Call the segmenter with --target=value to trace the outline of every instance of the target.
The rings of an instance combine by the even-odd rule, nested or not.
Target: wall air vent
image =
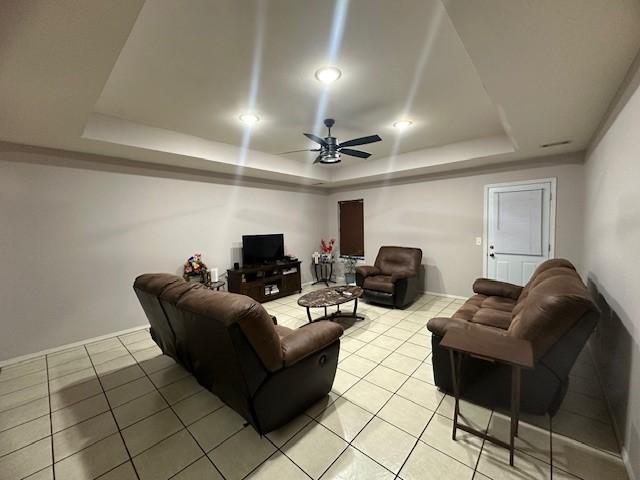
[[[556,142],[548,143],[540,145],[541,148],[546,148],[558,146],[567,145],[572,143],[572,141],[570,140],[563,140],[565,141],[560,141]]]

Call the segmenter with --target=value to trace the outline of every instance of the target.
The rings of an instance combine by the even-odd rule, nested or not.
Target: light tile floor
[[[454,443],[451,439],[453,399],[440,393],[433,384],[429,331],[424,326],[430,317],[451,315],[463,301],[426,294],[405,311],[359,303],[366,320],[355,323],[345,321],[338,369],[332,393],[281,429],[261,438],[232,410],[196,382],[190,374],[161,353],[145,330],[4,367],[0,372],[0,480],[27,479],[177,480],[200,479],[432,479],[541,479],[546,478],[627,479],[591,358],[584,351],[572,373],[570,390],[559,413],[553,419],[523,415],[514,468],[508,467],[508,452],[463,432]],[[506,439],[509,419],[500,413],[465,403],[460,407],[466,421]],[[283,326],[297,327],[306,323],[306,313],[293,296],[264,304]]]

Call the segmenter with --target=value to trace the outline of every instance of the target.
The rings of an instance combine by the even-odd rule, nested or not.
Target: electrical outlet
[[[482,237],[477,237],[476,236],[475,241],[476,246],[481,246],[482,244]]]

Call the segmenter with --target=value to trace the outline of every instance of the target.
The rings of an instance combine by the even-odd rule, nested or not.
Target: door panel
[[[493,226],[494,230],[493,235],[494,240],[495,252],[502,254],[533,255],[540,256],[542,252],[542,230],[543,218],[542,211],[543,193],[542,189],[517,191],[497,192],[494,204],[496,219]]]
[[[551,200],[552,186],[551,182],[488,187],[487,224],[487,276],[497,280],[522,285],[527,282],[538,265],[549,258],[551,242]]]
[[[496,260],[496,270],[495,277],[489,277],[500,281],[509,282],[510,275],[509,268],[509,261],[504,261]]]

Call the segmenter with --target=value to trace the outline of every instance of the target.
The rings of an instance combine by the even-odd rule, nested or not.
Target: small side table
[[[452,328],[447,331],[439,346],[449,350],[451,363],[452,376],[455,400],[452,439],[456,441],[456,431],[459,429],[489,441],[509,450],[510,466],[514,465],[514,443],[518,433],[521,381],[521,368],[532,369],[534,366],[534,358],[532,346],[529,341],[512,337],[499,335],[492,332],[486,332],[476,328],[472,333],[468,329]],[[509,444],[495,437],[458,422],[461,381],[461,370],[463,361],[466,356],[470,356],[511,366],[511,422]]]
[[[223,281],[219,281],[217,282],[213,282],[204,284],[208,289],[219,291],[221,287],[223,287],[226,283]]]
[[[329,260],[321,260],[317,263],[314,263],[314,269],[316,277],[316,281],[311,285],[315,285],[319,283],[325,283],[326,286],[329,287],[329,283],[337,283],[333,279],[332,281],[334,260],[333,259]]]

